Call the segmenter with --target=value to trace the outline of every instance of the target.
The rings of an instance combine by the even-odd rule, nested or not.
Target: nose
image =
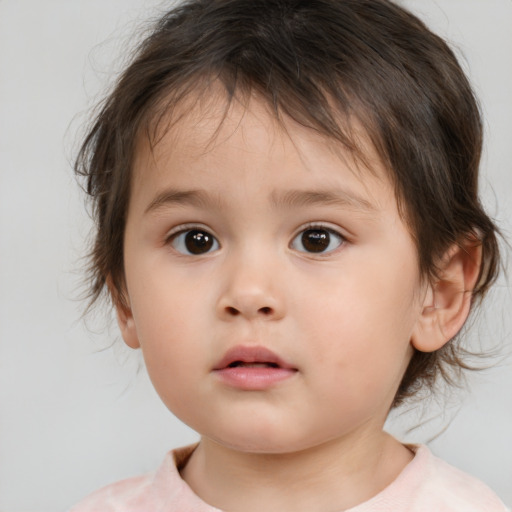
[[[272,320],[280,320],[285,314],[285,308],[282,288],[278,285],[277,269],[265,263],[245,260],[234,266],[230,265],[226,271],[227,278],[218,302],[218,315],[225,320],[231,320],[237,317],[253,320],[259,319]]]

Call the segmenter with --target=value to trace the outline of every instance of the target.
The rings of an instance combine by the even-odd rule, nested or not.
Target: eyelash
[[[289,247],[302,253],[316,255],[321,257],[336,251],[347,242],[346,238],[336,230],[322,224],[316,224],[312,223],[301,227],[293,237]],[[173,247],[175,251],[184,256],[199,256],[213,252],[220,248],[220,244],[215,236],[208,229],[198,225],[181,225],[176,228],[166,236],[165,244]],[[302,236],[302,243],[306,242],[303,235],[309,231],[313,232],[317,231],[318,236],[312,239],[314,248],[315,244],[320,250],[303,250],[295,246],[299,236]],[[199,236],[195,239],[207,250],[204,252],[192,252],[188,250],[186,237],[194,232]],[[328,249],[332,244],[333,237],[337,240],[335,248]],[[327,247],[324,246],[327,242]]]

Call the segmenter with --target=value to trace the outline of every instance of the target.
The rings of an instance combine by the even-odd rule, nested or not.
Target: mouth
[[[260,346],[237,346],[227,351],[221,360],[215,365],[214,370],[219,370],[233,368],[259,368],[280,369],[297,370],[293,366],[282,359],[276,354],[267,348]]]
[[[222,383],[230,387],[242,390],[253,391],[261,391],[273,387],[286,380],[294,376],[299,370],[265,347],[257,346],[238,346],[229,350],[213,369],[213,372]]]

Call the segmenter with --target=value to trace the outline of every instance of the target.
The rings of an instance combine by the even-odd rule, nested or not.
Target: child
[[[382,430],[390,409],[465,365],[456,336],[470,312],[495,279],[499,262],[495,227],[481,207],[476,191],[482,139],[481,118],[470,86],[448,46],[408,12],[387,0],[191,0],[164,16],[143,44],[101,110],[77,160],[77,172],[85,177],[96,215],[97,234],[92,254],[92,302],[107,288],[116,309],[123,340],[132,348],[141,348],[153,385],[169,409],[202,436],[199,444],[171,452],[156,473],[105,487],[72,511],[288,511],[499,512],[507,509],[486,486],[434,457],[425,446],[403,445]]]

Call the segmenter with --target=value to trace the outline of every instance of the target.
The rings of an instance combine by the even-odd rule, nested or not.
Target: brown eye
[[[219,248],[219,244],[215,237],[206,231],[197,229],[193,229],[191,230],[183,231],[172,238],[171,244],[174,249],[182,254],[191,255],[199,255],[208,253]]]
[[[320,227],[316,228],[309,228],[298,234],[292,242],[291,247],[301,252],[314,253],[323,253],[330,252],[341,246],[344,241],[342,236],[332,230],[325,228]]]

